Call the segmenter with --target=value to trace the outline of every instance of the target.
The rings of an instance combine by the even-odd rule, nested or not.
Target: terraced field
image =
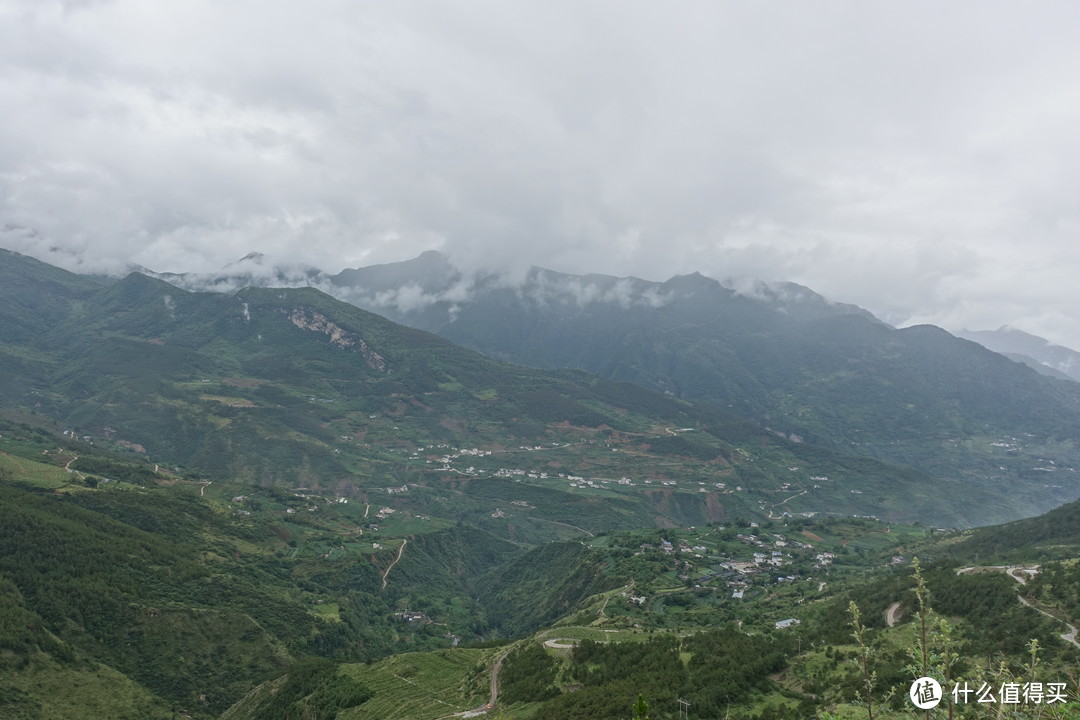
[[[361,681],[375,692],[374,696],[362,705],[339,713],[339,720],[410,720],[418,718],[435,718],[471,709],[487,701],[489,686],[487,661],[499,650],[454,649],[423,653],[411,653],[395,656],[370,666],[358,665],[343,666],[343,671]]]
[[[73,473],[66,472],[63,468],[0,452],[0,472],[7,471],[14,477],[18,478],[20,484],[54,490],[62,488],[70,484],[77,476]]]

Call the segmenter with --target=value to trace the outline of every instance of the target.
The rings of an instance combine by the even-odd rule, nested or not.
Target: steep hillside
[[[523,550],[473,527],[430,528],[427,534],[388,538],[324,504],[316,517],[295,517],[271,507],[272,495],[248,511],[226,490],[164,474],[147,486],[73,471],[72,450],[88,453],[87,463],[100,468],[141,467],[78,442],[59,452],[37,453],[46,463],[11,454],[35,448],[43,437],[21,427],[4,426],[0,460],[0,630],[0,716],[18,718],[82,716],[88,711],[99,717],[215,717],[259,683],[278,676],[297,661],[313,655],[335,660],[370,661],[393,653],[451,646],[455,632],[468,638],[501,633],[499,622],[486,620],[477,599],[479,577],[521,555]],[[310,509],[314,500],[288,494],[279,501]],[[66,480],[56,480],[48,468],[59,469]]]
[[[1074,501],[1039,516],[1024,519],[1005,524],[977,528],[961,534],[960,538],[953,538],[936,550],[965,562],[982,562],[986,563],[1016,561],[1029,563],[1038,561],[1080,557],[1080,501]]]
[[[874,717],[897,720],[915,717],[907,693],[913,678],[924,673],[939,679],[950,698],[953,685],[1014,684],[1037,682],[1061,695],[1049,713],[1047,695],[987,706],[971,695],[939,710],[957,717],[982,717],[991,709],[996,717],[1073,717],[1076,697],[1072,681],[1078,649],[1064,631],[1075,615],[1076,566],[1050,566],[1024,584],[997,568],[962,568],[946,560],[916,565],[904,556],[923,550],[940,535],[929,528],[903,528],[865,520],[796,521],[753,528],[706,528],[609,534],[574,548],[577,543],[551,544],[500,569],[523,580],[514,589],[523,599],[538,589],[574,586],[576,570],[592,565],[591,577],[612,587],[564,595],[564,612],[554,623],[500,646],[410,653],[368,665],[346,664],[313,677],[303,667],[255,689],[224,716],[229,720],[271,717],[284,706],[300,714],[325,706],[328,697],[366,690],[340,706],[338,718],[440,718],[482,711],[494,718],[623,719],[640,696],[648,705],[651,718],[731,718],[863,717],[872,702]],[[760,548],[779,547],[766,561]],[[540,592],[536,604],[547,606],[548,594]],[[927,669],[919,667],[923,649],[927,651]]]

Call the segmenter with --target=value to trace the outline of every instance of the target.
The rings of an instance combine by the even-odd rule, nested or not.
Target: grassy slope
[[[0,701],[0,714],[9,720],[67,720],[76,717],[114,718],[118,720],[157,720],[177,717],[169,707],[126,676],[105,665],[91,662],[75,666],[61,664],[44,657],[37,657],[27,667],[16,673],[4,673],[0,691],[4,699]]]
[[[94,699],[103,676],[118,678],[115,706],[100,716],[126,716],[133,704],[144,703],[147,718],[162,707],[183,708],[195,717],[214,717],[259,682],[278,675],[296,658],[312,653],[341,658],[377,658],[394,651],[448,646],[450,632],[490,631],[492,626],[477,618],[474,580],[488,568],[520,554],[519,548],[471,527],[432,528],[427,535],[415,535],[382,589],[381,579],[401,543],[385,539],[383,552],[336,534],[339,526],[357,530],[333,502],[318,515],[301,515],[293,523],[268,494],[264,509],[242,514],[218,498],[237,492],[163,476],[147,488],[124,482],[100,483],[96,489],[61,468],[8,453],[0,482],[0,619],[0,683],[8,710],[59,707],[75,694],[50,693],[41,673],[67,678],[68,684]],[[39,455],[48,438],[17,427],[3,432],[8,450],[65,463],[76,454],[70,450]],[[426,611],[438,622],[415,627],[389,616],[399,607]],[[125,460],[79,447],[81,459],[98,466],[125,467]],[[284,501],[303,508],[313,501],[284,494]],[[361,518],[364,507],[353,506],[354,517]],[[43,493],[66,481],[60,492]],[[329,559],[319,548],[334,550]]]
[[[372,691],[374,696],[357,706],[341,710],[337,715],[338,720],[414,720],[440,717],[472,709],[488,700],[490,668],[494,658],[502,650],[484,650],[456,648],[422,653],[407,653],[369,664],[343,664],[338,671],[340,675],[353,679]],[[260,720],[283,687],[285,677],[260,685],[221,716],[221,720]]]

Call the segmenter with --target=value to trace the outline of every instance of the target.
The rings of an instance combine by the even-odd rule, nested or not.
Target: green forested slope
[[[311,289],[246,289],[232,296],[187,292],[137,273],[104,288],[19,256],[2,256],[9,275],[23,277],[22,297],[33,297],[35,278],[45,272],[63,285],[63,298],[35,334],[14,332],[2,338],[11,361],[4,366],[14,390],[0,401],[9,411],[33,413],[94,442],[136,450],[145,459],[216,481],[236,481],[259,487],[298,487],[368,502],[391,486],[429,489],[394,499],[416,513],[470,521],[511,540],[531,542],[565,534],[653,524],[696,524],[724,518],[798,512],[850,512],[963,526],[1010,516],[1040,501],[1019,487],[1009,496],[982,489],[982,502],[966,505],[943,504],[927,493],[928,477],[916,471],[852,457],[784,437],[710,406],[696,405],[577,371],[546,372],[494,361],[429,334],[397,325]],[[26,321],[24,304],[0,305],[0,335]],[[571,476],[613,484],[628,478],[632,484],[568,493]],[[500,469],[522,469],[520,494],[496,474]],[[503,521],[512,502],[527,503],[529,517]],[[960,494],[966,486],[948,478],[934,480],[936,489]]]

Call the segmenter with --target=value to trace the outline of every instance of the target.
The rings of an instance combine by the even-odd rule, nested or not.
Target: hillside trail
[[[774,515],[773,513],[777,508],[781,507],[793,499],[807,494],[809,491],[805,489],[800,492],[790,496],[781,501],[770,506],[768,513],[768,518],[772,520],[778,520],[783,519],[783,515]]]
[[[601,607],[598,613],[599,617],[606,617],[606,608],[611,597],[610,594],[605,597]],[[618,591],[624,595],[631,591],[634,585],[635,581],[632,579],[629,583]]]
[[[901,607],[901,602],[894,602],[888,606],[885,613],[886,623],[889,628],[894,627],[899,617],[899,611]]]
[[[85,480],[85,475],[79,471],[71,468],[72,464],[79,459],[79,455],[74,455],[63,467],[66,472],[70,474],[74,474],[81,480]],[[42,454],[47,456],[49,451],[43,451]],[[60,448],[57,448],[57,452],[60,452]]]
[[[507,648],[498,658],[494,664],[490,681],[490,700],[488,704],[488,708],[494,708],[498,700],[499,683],[498,678],[504,661],[510,652],[511,648]]]
[[[1027,578],[1022,574],[1025,573],[1032,574],[1037,568],[1038,566],[1027,567],[1017,566],[1011,566],[1006,569],[1006,574],[1007,574],[1022,585],[1027,585]]]
[[[581,532],[590,537],[595,537],[594,533],[575,525],[560,522],[543,518],[533,518],[537,520],[550,523],[561,526],[572,528]]]
[[[381,589],[385,589],[388,583],[387,578],[391,570],[400,560],[403,554],[404,548],[407,543],[407,539],[404,539],[399,549],[396,557],[383,573]]]
[[[505,659],[518,644],[515,643],[505,649],[498,657],[493,665],[490,680],[490,698],[488,703],[472,709],[440,717],[435,720],[450,720],[450,718],[471,718],[485,715],[489,711],[495,708],[498,700],[499,686],[499,676]],[[571,644],[560,644],[549,640],[543,643],[549,647],[564,649],[570,649],[575,647]],[[554,629],[549,629],[535,636],[534,640],[542,640],[553,633]],[[622,589],[627,592],[635,585],[632,579],[629,584]],[[606,609],[606,598],[604,605]]]

